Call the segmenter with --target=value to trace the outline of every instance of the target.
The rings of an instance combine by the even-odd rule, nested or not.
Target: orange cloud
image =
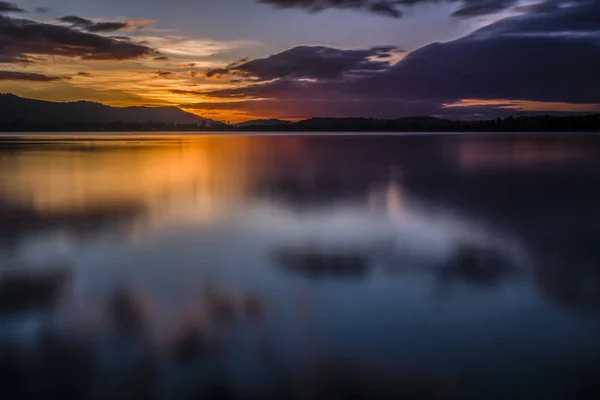
[[[483,106],[494,106],[505,109],[512,109],[520,111],[525,111],[554,112],[558,111],[567,112],[589,112],[591,113],[600,112],[600,104],[588,104],[561,102],[549,102],[529,101],[519,100],[497,99],[488,99],[484,100],[478,99],[463,99],[458,102],[444,105],[444,108]]]
[[[128,19],[126,20],[127,26],[124,30],[130,31],[143,29],[156,23],[157,22],[156,20],[139,18],[141,19]]]

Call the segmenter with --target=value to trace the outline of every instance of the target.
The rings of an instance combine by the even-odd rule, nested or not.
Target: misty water
[[[13,135],[0,138],[0,398],[169,398],[236,399],[291,398],[299,399],[380,398],[558,399],[597,398],[600,388],[600,136],[592,135],[284,135],[214,136],[82,135]]]

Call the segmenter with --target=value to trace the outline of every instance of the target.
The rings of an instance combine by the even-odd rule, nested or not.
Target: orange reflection
[[[245,199],[250,179],[249,175],[254,172],[249,154],[253,155],[252,160],[262,160],[260,147],[265,141],[243,137],[162,137],[121,139],[106,136],[92,140],[67,138],[35,150],[0,153],[0,193],[5,201],[20,205],[26,205],[40,213],[52,214],[85,212],[108,206],[115,207],[140,203],[148,212],[148,219],[155,224],[170,220],[193,222],[212,220],[223,214],[226,209],[231,213],[231,199]],[[36,135],[35,140],[43,139]]]

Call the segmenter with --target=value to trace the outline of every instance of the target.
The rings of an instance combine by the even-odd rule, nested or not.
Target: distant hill
[[[61,103],[22,98],[12,94],[0,94],[0,131],[20,132],[33,131],[134,131],[138,132],[153,131],[197,131],[208,130],[213,131],[316,132],[600,132],[600,114],[576,115],[537,115],[466,121],[442,119],[428,116],[406,117],[394,119],[356,118],[312,118],[296,122],[274,119],[261,119],[248,121],[235,125],[228,125],[192,114],[175,107],[149,107],[145,106],[123,107],[113,107],[89,101],[65,102]]]
[[[297,122],[287,128],[297,130],[316,131],[320,130],[327,131],[366,131],[370,130],[377,131],[385,130],[402,131],[414,131],[431,130],[440,131],[448,129],[454,129],[457,124],[453,121],[431,117],[405,117],[407,118],[391,119],[357,118],[313,118]]]
[[[310,132],[596,132],[600,131],[600,114],[558,116],[546,115],[510,117],[475,121],[461,121],[444,119],[426,116],[406,117],[396,119],[352,118],[312,118],[289,124],[276,126],[239,126],[235,129],[250,131],[287,131]]]
[[[274,119],[259,119],[255,120],[251,120],[236,124],[233,126],[240,128],[248,127],[267,126],[271,127],[276,126],[283,126],[293,124],[293,122],[284,120]]]
[[[64,124],[103,124],[118,123],[146,123],[150,121],[154,123],[179,124],[199,124],[206,127],[222,127],[222,123],[186,112],[176,107],[152,107],[144,106],[122,107],[113,107],[89,101],[63,102],[53,102],[24,98],[11,94],[0,94],[0,122],[8,123],[21,120],[31,124],[43,125]]]

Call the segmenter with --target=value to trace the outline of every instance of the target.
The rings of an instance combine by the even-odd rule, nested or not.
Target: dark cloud
[[[169,58],[165,56],[157,56],[159,57],[154,57],[154,60],[159,61],[165,61],[169,60]]]
[[[114,21],[116,22],[95,22],[91,20],[81,17],[77,16],[65,16],[63,17],[57,18],[58,21],[69,24],[73,27],[81,29],[90,32],[98,33],[101,32],[111,32],[125,29],[130,27],[127,22]]]
[[[88,72],[78,72],[77,75],[83,77],[90,77],[94,75]]]
[[[0,0],[0,13],[6,13],[11,12],[22,13],[26,12],[26,11],[20,8],[20,7],[13,3]]]
[[[397,5],[392,2],[388,1],[383,1],[380,0],[376,1],[372,1],[366,8],[369,12],[386,16],[396,18],[402,17],[403,13],[397,7]]]
[[[384,70],[390,66],[389,57],[399,50],[394,46],[382,46],[369,49],[355,50],[344,50],[318,46],[299,46],[266,58],[240,62],[230,65],[225,68],[218,68],[207,71],[206,76],[209,78],[228,74],[247,77],[259,81],[264,81],[283,78],[329,80],[341,79],[353,75],[361,75]]]
[[[202,93],[203,92],[185,90],[177,89],[172,89],[174,90],[169,90],[169,93],[177,94],[192,95],[201,95]]]
[[[509,8],[516,4],[517,0],[463,0],[461,8],[452,14],[453,17],[462,18],[476,17],[477,16],[492,14]]]
[[[292,8],[304,10],[310,12],[319,12],[328,9],[350,9],[372,13],[395,18],[400,18],[403,14],[402,8],[414,6],[422,4],[449,3],[461,3],[460,8],[452,14],[454,17],[465,18],[495,13],[509,8],[516,4],[518,0],[258,0],[259,2],[273,5],[279,8]]]
[[[157,78],[165,78],[169,77],[173,75],[173,73],[169,71],[156,71],[155,73]]]
[[[529,7],[527,12],[523,15],[499,21],[479,30],[475,33],[481,37],[497,36],[502,35],[513,36],[536,35],[540,36],[546,34],[561,35],[577,34],[598,35],[600,31],[600,1],[596,0],[548,0]]]
[[[24,64],[30,64],[34,62],[34,61],[31,57],[22,55],[21,56],[17,56],[10,54],[0,54],[0,64],[3,63]]]
[[[289,113],[296,113],[291,107],[296,106],[302,111],[309,110],[325,114],[329,111],[334,115],[355,116],[355,105],[361,103],[364,107],[363,115],[380,115],[396,108],[396,115],[403,115],[401,104],[426,104],[435,113],[444,115],[433,106],[453,103],[460,99],[496,100],[501,99],[540,102],[559,102],[600,105],[600,41],[600,3],[596,0],[548,0],[521,15],[500,20],[457,40],[427,45],[411,53],[395,65],[361,76],[350,78],[342,73],[344,79],[307,81],[298,79],[293,75],[278,79],[228,89],[203,92],[204,96],[234,100],[258,101],[273,100],[273,107],[277,107],[277,101],[290,107]],[[497,106],[443,109],[445,113],[457,116],[478,112],[488,115],[504,115],[517,112],[517,107]],[[296,70],[303,70],[303,66],[296,66]]]
[[[111,35],[113,36],[108,36],[112,39],[123,41],[132,41],[131,37],[125,36]]]
[[[101,36],[69,27],[22,19],[16,19],[0,15],[0,61],[5,62],[24,62],[32,60],[32,55],[43,55],[62,56],[87,60],[119,60],[132,59],[157,54],[154,50],[143,44]]]
[[[233,99],[252,98],[259,99],[263,98],[272,99],[300,99],[317,100],[347,98],[357,98],[357,95],[349,82],[316,82],[288,79],[281,79],[275,81],[234,88],[216,90],[200,93],[199,94],[215,97]],[[360,95],[359,98],[363,98],[366,96]]]
[[[274,5],[280,8],[293,8],[302,9],[311,12],[319,12],[324,10],[333,8],[340,9],[352,9],[364,11],[396,18],[402,17],[402,13],[398,6],[398,2],[391,0],[258,0],[259,2]]]
[[[68,79],[64,77],[49,76],[41,74],[35,73],[28,73],[12,71],[0,71],[0,81],[24,81],[43,82],[47,82],[58,81]]]
[[[401,93],[406,96],[443,98],[448,96],[464,98],[495,99],[501,98],[540,101],[600,102],[600,80],[597,72],[600,68],[600,47],[597,41],[579,37],[507,37],[501,36],[482,40],[472,37],[442,44],[432,44],[415,52],[389,71],[387,75],[379,77],[371,82],[371,88],[382,93]]]
[[[46,13],[51,9],[48,7],[36,7],[35,10],[36,13],[40,13],[41,14]]]
[[[600,103],[600,38],[600,2],[587,0],[562,1],[550,0],[531,13],[498,21],[463,38],[451,42],[430,44],[412,53],[399,63],[368,83],[368,87],[380,93],[399,93],[413,97],[441,98],[450,97],[492,99],[498,98],[540,101],[591,103]]]
[[[248,62],[250,57],[245,57],[230,64],[223,68],[216,68],[208,70],[205,74],[207,78],[219,78],[226,75],[231,72],[235,72],[236,68]]]

